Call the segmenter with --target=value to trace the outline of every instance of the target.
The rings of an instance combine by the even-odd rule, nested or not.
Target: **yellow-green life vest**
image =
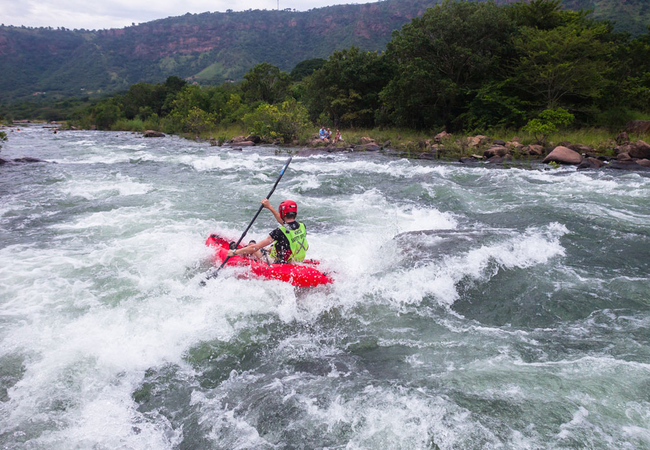
[[[306,253],[309,247],[306,237],[306,229],[304,223],[299,223],[298,229],[294,230],[287,229],[285,226],[280,226],[279,229],[286,237],[290,244],[291,255],[284,261],[289,263],[296,262],[301,262],[305,259]],[[278,260],[278,256],[275,244],[273,245],[270,252],[271,257]],[[279,258],[280,260],[284,260],[286,258]]]

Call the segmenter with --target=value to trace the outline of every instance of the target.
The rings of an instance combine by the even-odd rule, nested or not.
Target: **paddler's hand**
[[[227,254],[228,257],[231,257],[236,256],[235,251],[236,250],[229,250]]]
[[[261,202],[262,206],[267,209],[270,209],[270,204],[269,200],[265,198]]]

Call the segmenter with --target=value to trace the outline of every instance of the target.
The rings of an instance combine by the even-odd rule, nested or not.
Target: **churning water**
[[[129,133],[59,132],[31,127],[10,133],[3,157],[35,156],[53,163],[4,165],[0,169],[0,447],[11,449],[223,449],[320,448],[378,449],[601,448],[633,449],[650,447],[650,176],[640,173],[541,168],[492,169],[353,153],[295,157],[271,201],[294,198],[310,234],[310,257],[319,259],[336,280],[330,288],[299,292],[282,282],[240,279],[228,268],[202,288],[198,283],[211,266],[211,252],[203,243],[211,231],[238,238],[272,185],[288,155],[268,147],[239,152],[173,138],[145,139]],[[248,237],[261,239],[275,226],[272,216],[264,210]]]

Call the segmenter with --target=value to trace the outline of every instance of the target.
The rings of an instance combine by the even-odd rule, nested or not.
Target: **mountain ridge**
[[[48,95],[63,96],[97,94],[118,91],[138,82],[159,82],[173,74],[201,84],[219,84],[229,80],[236,80],[257,63],[268,62],[288,71],[304,59],[327,58],[333,51],[356,46],[364,50],[381,51],[390,39],[392,32],[436,4],[440,0],[387,0],[376,3],[328,6],[304,12],[265,10],[253,10],[238,12],[189,14],[151,21],[129,27],[96,31],[14,27],[0,27],[0,83],[0,102]],[[594,17],[611,10],[611,0],[564,0],[565,6],[575,9],[593,6]],[[637,0],[627,0],[626,8],[636,8],[650,18],[650,7]],[[497,4],[509,4],[515,0],[498,0]]]

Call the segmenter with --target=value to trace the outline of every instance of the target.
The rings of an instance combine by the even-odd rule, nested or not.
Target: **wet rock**
[[[464,164],[474,164],[478,163],[478,160],[472,157],[463,157],[459,159],[459,163],[460,162]]]
[[[1,158],[0,159],[0,165],[3,165],[8,163],[11,161]]]
[[[644,167],[650,167],[650,159],[643,159],[636,161],[637,164]]]
[[[143,136],[147,138],[154,137],[163,137],[166,135],[163,133],[158,131],[152,130],[146,130],[143,135]]]
[[[496,140],[493,141],[493,145],[498,146],[506,146],[506,142],[505,141],[496,139]]]
[[[13,159],[13,162],[20,163],[46,163],[47,161],[32,157],[21,157]]]
[[[650,171],[650,167],[638,164],[635,160],[628,160],[626,161],[615,161],[611,162],[608,166],[609,168],[618,170],[635,171]]]
[[[556,162],[562,164],[577,165],[582,162],[583,158],[580,154],[566,147],[558,146],[543,160],[543,163]]]
[[[629,153],[620,153],[619,155],[618,153],[616,160],[619,161],[628,161],[632,160],[632,159]]]
[[[259,144],[261,141],[262,140],[260,136],[256,135],[250,135],[246,137],[246,141],[249,141],[254,143],[255,144]]]
[[[237,143],[237,145],[240,147],[248,147],[255,146],[255,143],[251,141],[242,141]]]
[[[589,158],[586,158],[579,164],[577,168],[578,170],[591,169],[597,169],[602,167],[606,164],[604,162],[598,159],[591,157],[587,157]]]

